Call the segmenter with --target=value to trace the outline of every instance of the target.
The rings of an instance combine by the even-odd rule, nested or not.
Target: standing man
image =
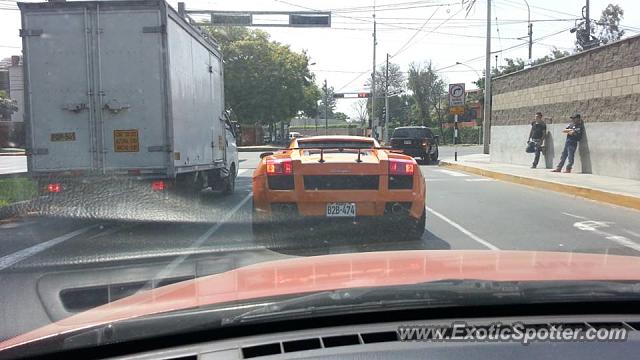
[[[565,173],[571,173],[572,167],[574,163],[574,156],[579,142],[582,138],[584,131],[584,126],[579,113],[575,113],[570,117],[572,121],[562,132],[567,134],[565,145],[561,157],[560,161],[556,169],[552,170],[552,172],[561,172],[565,162],[568,156],[568,161]]]
[[[529,136],[529,141],[533,142],[535,147],[535,155],[533,163],[531,167],[533,170],[537,167],[543,147],[544,141],[547,131],[546,125],[543,119],[543,116],[541,112],[537,112],[535,115],[535,120],[531,124],[531,128]]]

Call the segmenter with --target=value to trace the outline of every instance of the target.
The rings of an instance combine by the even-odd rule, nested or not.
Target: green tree
[[[323,90],[321,94],[319,109],[319,117],[324,119],[325,115],[325,108],[327,112],[327,118],[334,118],[334,111],[336,107],[336,100],[334,97],[335,92],[333,87],[328,87],[326,90],[326,97]],[[325,99],[326,101],[326,107],[325,104]]]
[[[304,100],[301,112],[305,116],[310,118],[314,118],[319,115],[319,109],[318,102],[323,96],[322,90],[314,83],[311,83],[304,87]]]
[[[409,67],[408,80],[408,88],[411,90],[414,101],[414,114],[417,115],[417,125],[433,126],[432,115],[432,110],[436,109],[444,91],[445,85],[444,80],[440,78],[433,67],[430,61],[425,63],[411,63]]]
[[[308,68],[309,59],[306,54],[292,51],[289,47],[270,40],[268,34],[259,30],[251,30],[240,27],[208,27],[208,31],[219,43],[225,58],[225,93],[226,107],[232,109],[242,123],[259,123],[272,125],[279,121],[286,122],[302,111],[313,113],[312,103],[318,94],[313,87],[314,78]]]
[[[335,112],[333,118],[340,121],[346,122],[349,117],[344,113],[342,112]]]
[[[10,119],[11,115],[18,110],[18,107],[16,101],[11,99],[7,96],[6,92],[0,90],[0,119],[6,120]]]
[[[376,71],[376,116],[380,121],[381,126],[384,122],[383,110],[384,104],[384,99],[386,87],[386,64],[378,67]],[[403,92],[406,88],[406,82],[405,75],[398,64],[393,63],[389,63],[389,93],[394,95]],[[397,107],[399,102],[393,100],[396,96],[391,96],[389,103],[390,119],[393,113],[397,112]],[[371,116],[371,104],[372,98],[367,99],[367,108],[369,112],[369,116]],[[371,87],[371,79],[367,79],[366,86]]]
[[[625,32],[626,31],[620,29],[620,22],[624,15],[624,10],[619,5],[609,4],[603,11],[598,22],[599,31],[598,36],[601,44],[606,44],[621,39]]]

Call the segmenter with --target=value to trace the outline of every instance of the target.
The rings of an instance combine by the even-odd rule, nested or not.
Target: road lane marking
[[[484,178],[476,178],[472,179],[465,179],[465,181],[470,182],[490,182],[495,181],[494,179]]]
[[[208,230],[196,239],[185,251],[199,248],[203,243],[207,240],[222,226],[243,206],[250,200],[253,194],[250,192],[224,216],[215,224],[211,226]],[[173,271],[178,266],[189,256],[193,255],[193,252],[187,252],[183,255],[181,255],[170,263],[153,278],[151,282],[155,279],[162,279],[170,275]]]
[[[483,245],[492,250],[500,250],[498,247],[484,240],[463,227],[455,222],[436,211],[426,206],[427,211],[431,212],[433,214],[449,224],[461,232],[469,237],[473,240]]]
[[[435,171],[437,171],[451,176],[458,177],[468,177],[469,175],[453,171],[449,170],[441,169],[439,169]]]
[[[85,227],[41,243],[5,256],[0,259],[0,271],[1,271],[25,259],[63,242],[86,232],[98,226],[99,225],[94,225]]]
[[[239,169],[237,173],[237,176],[239,176],[247,172],[248,171],[250,170],[248,169]]]
[[[624,229],[625,232],[635,237],[636,237],[640,238],[640,233],[635,232],[627,229]]]
[[[581,219],[584,220],[588,218],[581,216],[565,212],[562,212],[563,215],[564,213],[564,215],[578,219]]]
[[[614,222],[600,221],[588,220],[586,221],[577,222],[573,224],[574,227],[581,230],[586,231],[592,232],[620,245],[627,247],[640,252],[640,244],[634,242],[626,237],[614,234],[601,230],[603,228],[609,228]]]

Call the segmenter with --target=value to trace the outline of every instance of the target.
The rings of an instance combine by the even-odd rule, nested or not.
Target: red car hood
[[[267,297],[339,289],[401,285],[449,279],[471,279],[501,281],[598,280],[640,280],[640,257],[560,252],[492,251],[448,250],[444,251],[401,251],[346,254],[294,258],[260,263],[226,272],[170,285],[137,294],[70,317],[0,343],[0,350],[74,331],[137,317],[202,306]]]

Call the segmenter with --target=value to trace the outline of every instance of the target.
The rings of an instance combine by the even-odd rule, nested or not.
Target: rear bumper
[[[425,204],[425,185],[422,176],[414,176],[413,188],[405,190],[389,190],[386,177],[381,177],[380,188],[375,190],[313,190],[309,191],[296,187],[296,190],[268,190],[265,177],[261,176],[254,178],[254,209],[259,221],[273,221],[278,217],[275,209],[287,205],[293,207],[295,211],[288,210],[287,218],[296,219],[308,218],[325,221],[344,221],[349,219],[326,218],[326,207],[328,203],[356,203],[356,219],[367,220],[371,218],[375,221],[389,217],[388,207],[392,204],[397,203],[408,204],[407,216],[417,219],[421,217]]]
[[[381,216],[359,216],[347,218],[340,218],[321,216],[306,216],[298,211],[297,203],[281,203],[271,204],[271,210],[269,214],[254,208],[254,224],[266,225],[271,233],[280,229],[285,232],[319,233],[325,234],[330,233],[351,234],[350,231],[365,232],[372,232],[387,231],[396,229],[400,232],[405,232],[410,223],[418,220],[424,210],[424,203],[422,210],[417,218],[411,215],[412,202],[398,203],[394,211],[390,210],[393,203],[388,203]]]
[[[421,148],[400,148],[396,149],[399,150],[403,151],[404,154],[414,157],[420,157],[424,156],[427,151],[423,148],[419,147]]]

